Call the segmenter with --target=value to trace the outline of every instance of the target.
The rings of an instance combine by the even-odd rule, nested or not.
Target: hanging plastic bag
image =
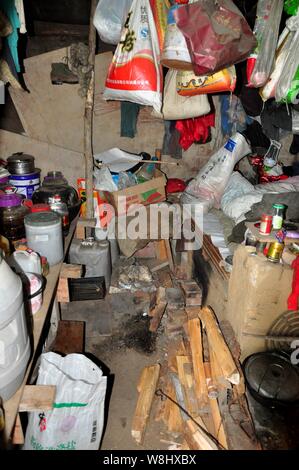
[[[288,93],[292,86],[292,82],[296,74],[297,70],[299,66],[299,56],[298,52],[299,48],[299,14],[296,16],[292,17],[287,20],[287,28],[291,31],[292,39],[289,46],[284,64],[284,69],[277,83],[275,94],[275,98],[277,102],[285,101],[287,97]]]
[[[166,67],[181,70],[192,70],[192,63],[189,51],[187,46],[186,41],[184,36],[177,26],[175,21],[174,12],[182,5],[173,5],[168,12],[167,21],[167,25],[164,44],[163,50],[161,58],[161,64]]]
[[[181,199],[181,202],[198,204],[202,205],[204,213],[208,212],[213,206],[219,206],[223,194],[235,166],[240,160],[252,151],[243,134],[237,133],[227,141],[225,145],[216,152],[203,167],[195,178],[188,185]]]
[[[205,115],[210,112],[210,106],[207,95],[187,96],[180,96],[177,92],[176,84],[177,82],[177,70],[169,69],[166,76],[165,81],[164,95],[163,102],[162,112],[164,120],[173,120],[193,118]]]
[[[228,68],[209,76],[197,76],[191,71],[178,71],[177,76],[177,90],[180,96],[191,96],[203,94],[226,92],[232,92],[235,90],[236,82],[236,71],[234,66]]]
[[[99,0],[94,16],[93,23],[100,37],[103,42],[116,45],[120,41],[122,28],[126,20],[127,15],[130,9],[133,0]]]
[[[260,94],[263,100],[266,101],[271,98],[274,98],[278,81],[284,70],[285,63],[288,52],[292,41],[293,35],[290,31],[286,28],[281,35],[278,43],[274,68],[272,72],[268,81],[260,91]]]
[[[30,412],[24,447],[25,450],[98,450],[102,436],[104,417],[104,405],[107,382],[107,378],[102,376],[102,372],[93,362],[83,355],[79,354],[70,354],[64,357],[53,352],[41,354],[41,361],[37,383],[39,385],[56,385],[56,393],[55,402],[51,411]]]
[[[253,54],[251,54],[247,62],[247,74],[248,86],[258,88],[265,85],[270,75],[273,65],[276,47],[278,39],[280,23],[284,4],[283,0],[259,0],[257,8],[257,15],[254,30],[254,34],[258,43],[256,48]]]
[[[239,10],[231,0],[219,0],[215,1],[207,0],[201,0],[190,5],[184,5],[174,11],[174,17],[177,25],[185,37],[193,65],[193,69],[196,75],[208,75],[246,59],[256,46],[256,40],[247,22]]]
[[[104,100],[117,100],[134,102],[143,105],[153,106],[156,111],[160,113],[162,102],[162,90],[163,84],[162,69],[159,63],[160,50],[157,33],[150,4],[147,0],[133,0],[132,5],[122,32],[121,40],[117,47],[111,64],[109,68],[103,95]]]

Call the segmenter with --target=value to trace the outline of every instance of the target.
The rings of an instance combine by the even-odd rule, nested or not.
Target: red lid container
[[[32,205],[31,210],[32,213],[43,212],[51,211],[51,209],[49,205],[44,203],[38,203],[40,204],[36,204]]]

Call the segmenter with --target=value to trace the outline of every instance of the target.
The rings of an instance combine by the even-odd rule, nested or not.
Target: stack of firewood
[[[155,420],[164,423],[172,443],[175,438],[181,450],[259,449],[245,395],[244,379],[238,360],[232,354],[221,331],[216,317],[211,308],[196,306],[196,299],[202,301],[194,285],[183,288],[187,307],[183,309],[167,308],[166,296],[160,295],[154,312],[152,325],[157,326],[161,320],[161,312],[166,310],[165,333],[167,337],[167,351],[166,360],[143,370],[138,386],[139,396],[132,425],[132,435],[140,445],[144,438],[153,402],[156,408],[154,415]],[[188,291],[192,299],[188,298]]]

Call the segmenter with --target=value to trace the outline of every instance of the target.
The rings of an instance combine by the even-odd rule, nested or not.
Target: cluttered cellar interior
[[[298,450],[299,446],[297,426],[299,412],[299,0],[0,0],[0,450],[80,450],[164,452]]]

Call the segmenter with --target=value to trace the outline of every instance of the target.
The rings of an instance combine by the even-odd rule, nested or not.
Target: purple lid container
[[[7,193],[0,192],[0,207],[13,207],[20,206],[22,202],[22,196],[21,196],[16,193],[11,193],[7,194]]]

